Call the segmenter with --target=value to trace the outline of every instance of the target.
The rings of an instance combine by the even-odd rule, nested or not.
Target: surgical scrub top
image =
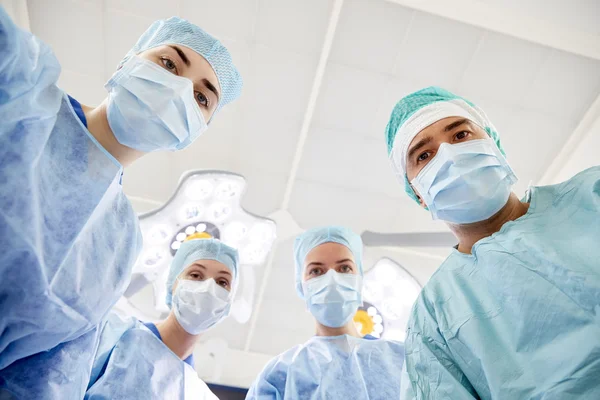
[[[97,326],[128,285],[132,268],[141,249],[142,239],[137,217],[121,188],[122,165],[102,147],[88,130],[67,95],[57,85],[60,73],[60,65],[50,48],[30,33],[18,29],[0,6],[0,160],[0,398],[4,392],[21,393],[23,398],[40,398],[37,393],[55,393],[62,398],[75,398],[82,395],[79,371],[89,370],[93,356],[91,351],[97,339]],[[39,372],[35,381],[25,381],[25,375],[34,370]]]
[[[104,399],[138,399],[142,400],[153,399],[217,399],[191,366],[193,359],[189,358],[184,362],[163,343],[154,324],[141,322],[132,317],[124,317],[112,311],[102,326],[99,343],[95,352],[95,357],[84,399],[89,400]]]
[[[530,192],[530,207],[525,215],[504,225],[500,231],[475,243],[470,254],[463,254],[455,250],[440,267],[423,289],[413,308],[407,331],[406,350],[406,367],[410,381],[406,398],[429,399],[600,399],[600,167],[593,167],[560,184],[533,188]]]
[[[155,324],[154,324],[150,322],[143,322],[143,325],[147,328],[157,337],[162,341],[162,338]],[[192,367],[194,367],[194,361],[193,354],[192,354],[184,360],[183,361]]]
[[[399,399],[401,383],[401,372],[404,359],[404,345],[399,342],[381,339],[376,340],[371,336],[367,338],[358,338],[348,335],[330,337],[315,336],[304,344],[293,347],[270,361],[253,384],[247,395],[246,400],[288,399],[317,400],[333,399],[351,400],[378,400]]]

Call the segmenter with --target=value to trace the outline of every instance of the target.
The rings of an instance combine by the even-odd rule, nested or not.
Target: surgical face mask
[[[207,125],[199,106],[194,98],[193,83],[188,79],[174,75],[151,61],[133,55],[123,65],[111,78],[104,87],[109,91],[108,110],[108,122],[118,142],[126,146],[144,152],[151,152],[161,150],[178,150],[186,147],[207,130]]]
[[[226,289],[216,284],[215,280],[211,278],[203,281],[179,280],[173,299],[173,309],[176,318],[185,331],[193,335],[196,335],[207,330],[215,325],[229,315],[231,303],[230,294]]]
[[[507,203],[511,190],[512,185],[517,181],[515,174],[498,148],[491,139],[479,139],[453,145],[444,143],[440,146],[436,155],[419,173],[411,183],[419,193],[432,214],[433,219],[440,219],[451,223],[462,224],[471,223],[486,220],[495,214]]]
[[[324,326],[336,328],[341,327],[348,323],[354,316],[358,308],[362,303],[362,276],[355,274],[350,274],[338,273],[333,270],[329,270],[325,275],[305,281],[302,284],[307,306],[312,315]]]

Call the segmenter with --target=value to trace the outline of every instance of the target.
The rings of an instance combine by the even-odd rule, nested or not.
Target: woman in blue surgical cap
[[[354,324],[353,317],[362,303],[362,242],[359,236],[346,228],[332,226],[309,230],[296,238],[294,249],[296,272],[296,289],[316,321],[316,335],[303,344],[294,347],[270,361],[250,389],[246,399],[399,399],[401,372],[404,358],[404,348],[402,343],[369,337],[362,338]]]
[[[172,310],[166,320],[158,324],[142,323],[134,318],[122,318],[112,312],[102,329],[100,341],[85,399],[110,398],[143,399],[184,398],[186,393],[194,392],[194,398],[215,398],[194,370],[193,351],[202,333],[224,320],[229,314],[239,280],[237,251],[215,239],[195,239],[183,243],[177,252],[171,265],[167,282],[167,303]]]
[[[91,349],[98,338],[98,324],[127,287],[129,276],[142,244],[137,218],[121,187],[122,169],[148,152],[182,150],[205,132],[216,113],[240,94],[241,80],[228,52],[218,41],[196,26],[179,18],[157,21],[147,30],[124,58],[106,85],[108,96],[98,107],[86,107],[57,87],[61,67],[51,49],[34,36],[17,28],[0,6],[0,194],[0,356],[0,398],[5,391],[19,398],[82,398],[87,379],[82,378],[91,368]]]

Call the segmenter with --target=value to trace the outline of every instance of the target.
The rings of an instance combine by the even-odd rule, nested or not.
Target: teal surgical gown
[[[121,187],[122,167],[93,137],[75,111],[67,95],[56,86],[61,68],[51,49],[30,33],[19,30],[0,6],[0,159],[0,398],[8,393],[20,398],[81,398],[86,386],[82,376],[91,366],[97,335],[96,328],[127,286],[132,268],[143,243],[137,218]],[[35,379],[28,379],[35,370]]]
[[[410,385],[406,398],[431,399],[550,399],[570,400],[600,399],[600,167],[593,167],[560,184],[531,188],[529,211],[519,219],[505,224],[500,231],[477,242],[469,255],[454,251],[435,273],[422,291],[413,308],[407,332],[406,349],[406,364]]]
[[[247,395],[246,400],[298,400],[352,400],[379,400],[398,399],[400,395],[401,372],[404,359],[404,347],[402,343],[388,340],[371,340],[344,335],[332,337],[315,336],[302,345],[295,346],[269,362],[250,389]]]

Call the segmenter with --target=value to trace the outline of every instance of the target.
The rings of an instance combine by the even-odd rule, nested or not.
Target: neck
[[[361,336],[356,328],[356,327],[352,319],[347,324],[341,327],[336,328],[330,327],[325,326],[318,322],[315,324],[317,325],[316,330],[316,336],[333,336],[348,335],[360,338]]]
[[[499,231],[506,222],[512,221],[524,215],[527,211],[529,207],[529,203],[522,203],[513,192],[511,193],[505,206],[498,212],[490,218],[486,220],[469,224],[455,224],[447,223],[450,229],[459,240],[458,251],[463,253],[470,254],[474,244],[483,238],[490,236],[494,233]]]
[[[108,123],[107,110],[108,99],[105,99],[99,106],[94,108],[82,105],[82,109],[86,117],[89,131],[105,150],[107,150],[124,167],[128,166],[136,160],[144,155],[144,153],[120,144],[115,137]]]
[[[161,322],[156,325],[164,344],[183,361],[191,355],[201,335],[191,335],[183,329],[177,320],[172,310],[167,319]]]

